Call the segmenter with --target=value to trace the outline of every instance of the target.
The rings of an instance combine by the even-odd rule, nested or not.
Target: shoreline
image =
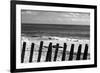
[[[53,40],[66,41],[79,42],[90,42],[90,40],[85,38],[81,38],[75,37],[76,38],[72,37],[63,37],[51,36],[33,36],[35,37],[27,36],[21,36],[21,39],[24,40],[26,39],[30,41],[33,40],[38,40],[36,41],[41,40],[41,41],[48,40]]]

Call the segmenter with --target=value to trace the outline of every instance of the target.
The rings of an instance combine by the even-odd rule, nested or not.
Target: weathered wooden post
[[[37,62],[40,62],[41,56],[43,45],[43,41],[41,41],[40,44],[38,57]]]
[[[78,51],[77,50],[76,60],[80,60],[81,58],[81,52],[82,44],[79,44]]]
[[[87,45],[86,43],[84,52],[83,56],[83,60],[86,60],[88,55],[88,43]]]
[[[31,47],[30,53],[29,62],[32,62],[33,55],[34,47],[34,43],[33,44],[32,42]]]
[[[58,52],[59,44],[57,43],[55,48],[56,48],[54,57],[54,61],[56,61]]]
[[[21,63],[25,62],[24,61],[25,51],[26,46],[26,42],[23,42],[23,44],[21,56]]]
[[[46,57],[46,62],[49,61],[51,61],[52,53],[52,43],[50,43],[48,47],[48,49]]]
[[[65,61],[66,51],[67,46],[65,42],[64,44],[62,57],[62,61]]]
[[[73,45],[72,43],[71,48],[69,55],[69,60],[72,60],[73,59],[74,47],[74,43]]]

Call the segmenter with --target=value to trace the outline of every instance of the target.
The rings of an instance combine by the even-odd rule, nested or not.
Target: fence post
[[[52,43],[50,43],[48,49],[46,57],[46,62],[49,61],[51,61],[52,53]]]
[[[86,60],[87,59],[88,51],[88,43],[87,45],[86,43],[84,52],[83,56],[83,60]]]
[[[73,59],[74,47],[74,43],[73,45],[72,43],[71,48],[69,55],[69,60],[72,60]]]
[[[23,42],[23,46],[21,56],[21,63],[25,62],[24,61],[25,51],[26,46],[26,42]]]
[[[80,60],[81,56],[81,52],[82,44],[79,44],[78,51],[77,50],[76,60]]]
[[[58,52],[59,44],[56,44],[56,48],[54,57],[54,61],[56,61]]]
[[[65,61],[66,52],[66,48],[67,46],[65,42],[64,44],[62,57],[62,61]]]
[[[43,45],[43,41],[41,41],[40,44],[38,57],[37,62],[40,62],[42,50]]]
[[[32,62],[33,55],[34,47],[34,43],[32,43],[30,53],[29,62]]]

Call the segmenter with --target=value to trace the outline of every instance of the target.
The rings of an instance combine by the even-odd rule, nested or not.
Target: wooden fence
[[[46,49],[48,49],[46,52],[45,58],[45,62],[49,62],[48,61],[50,62],[52,57],[52,53],[54,53],[53,61],[57,61],[57,57],[59,48],[63,48],[62,52],[62,56],[61,61],[65,61],[66,55],[67,50],[66,52],[67,48],[67,43],[64,43],[64,45],[62,47],[58,45],[60,44],[58,43],[54,46],[51,41]],[[83,53],[81,52],[82,48],[82,44],[79,44],[78,49],[76,53],[74,52],[74,48],[75,44],[71,44],[70,51],[67,53],[69,54],[68,61],[74,60],[73,59],[75,54],[76,56],[76,60],[87,60],[88,58],[89,53],[88,52],[88,44],[85,44],[85,48]],[[43,51],[42,51],[44,47],[43,44],[45,42],[41,41],[39,47],[38,53],[37,62],[41,62],[41,58],[42,54]],[[35,51],[33,50],[35,50],[34,45],[35,47],[35,43],[31,43],[31,45],[29,57],[28,62],[31,63],[32,61],[33,59],[34,61],[33,55]],[[26,42],[23,42],[21,56],[21,63],[24,63],[26,48]],[[55,50],[54,52],[52,48],[56,49]]]

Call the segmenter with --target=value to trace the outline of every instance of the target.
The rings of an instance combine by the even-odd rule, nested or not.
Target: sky
[[[86,13],[80,12],[82,13],[76,12],[63,12],[59,11],[61,12],[51,11],[47,11],[33,10],[21,10],[21,23],[28,23],[35,24],[33,23],[42,24],[60,24],[64,25],[62,24],[67,25],[90,25],[90,13]]]

